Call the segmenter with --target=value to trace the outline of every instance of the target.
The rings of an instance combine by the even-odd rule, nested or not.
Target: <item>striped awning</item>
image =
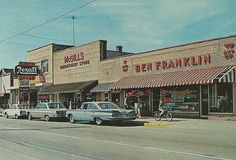
[[[215,79],[218,80],[218,82],[232,83],[236,83],[236,66],[228,66],[230,67],[226,68],[225,72],[223,72]]]
[[[114,82],[109,82],[111,83],[106,83],[98,84],[97,86],[90,90],[91,93],[102,92],[108,92],[112,90],[110,88],[113,83]]]
[[[110,89],[119,89],[140,88],[151,88],[155,87],[176,86],[184,85],[203,84],[207,84],[215,82],[235,82],[236,77],[235,66],[229,66],[225,67],[218,67],[210,68],[198,69],[182,71],[169,72],[165,73],[154,74],[146,75],[142,75],[129,77],[125,77],[121,79],[117,82],[112,85]]]

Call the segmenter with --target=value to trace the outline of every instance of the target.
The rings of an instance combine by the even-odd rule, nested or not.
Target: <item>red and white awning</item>
[[[177,86],[184,85],[203,84],[207,84],[215,82],[227,82],[232,83],[236,82],[236,71],[235,66],[228,66],[226,67],[218,67],[210,68],[198,69],[182,71],[169,72],[165,73],[154,74],[146,75],[142,75],[129,77],[125,77],[121,79],[117,82],[112,84],[110,87],[112,89],[119,89],[140,88],[151,88],[156,87]]]

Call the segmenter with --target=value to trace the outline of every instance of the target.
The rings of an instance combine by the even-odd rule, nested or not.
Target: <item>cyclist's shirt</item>
[[[165,103],[161,100],[160,99],[159,107],[162,107],[162,109],[165,105]]]

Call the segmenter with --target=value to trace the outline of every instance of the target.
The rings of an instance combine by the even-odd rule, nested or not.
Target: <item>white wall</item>
[[[0,77],[0,93],[10,93],[10,90],[8,90],[10,87],[10,74],[5,76]]]

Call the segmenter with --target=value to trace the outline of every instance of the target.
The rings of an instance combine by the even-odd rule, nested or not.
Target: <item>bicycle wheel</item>
[[[171,122],[173,118],[171,113],[169,112],[167,112],[165,118],[166,116],[166,120],[170,122],[170,120]]]
[[[160,121],[161,119],[160,112],[155,112],[154,115],[154,117],[156,121]]]

